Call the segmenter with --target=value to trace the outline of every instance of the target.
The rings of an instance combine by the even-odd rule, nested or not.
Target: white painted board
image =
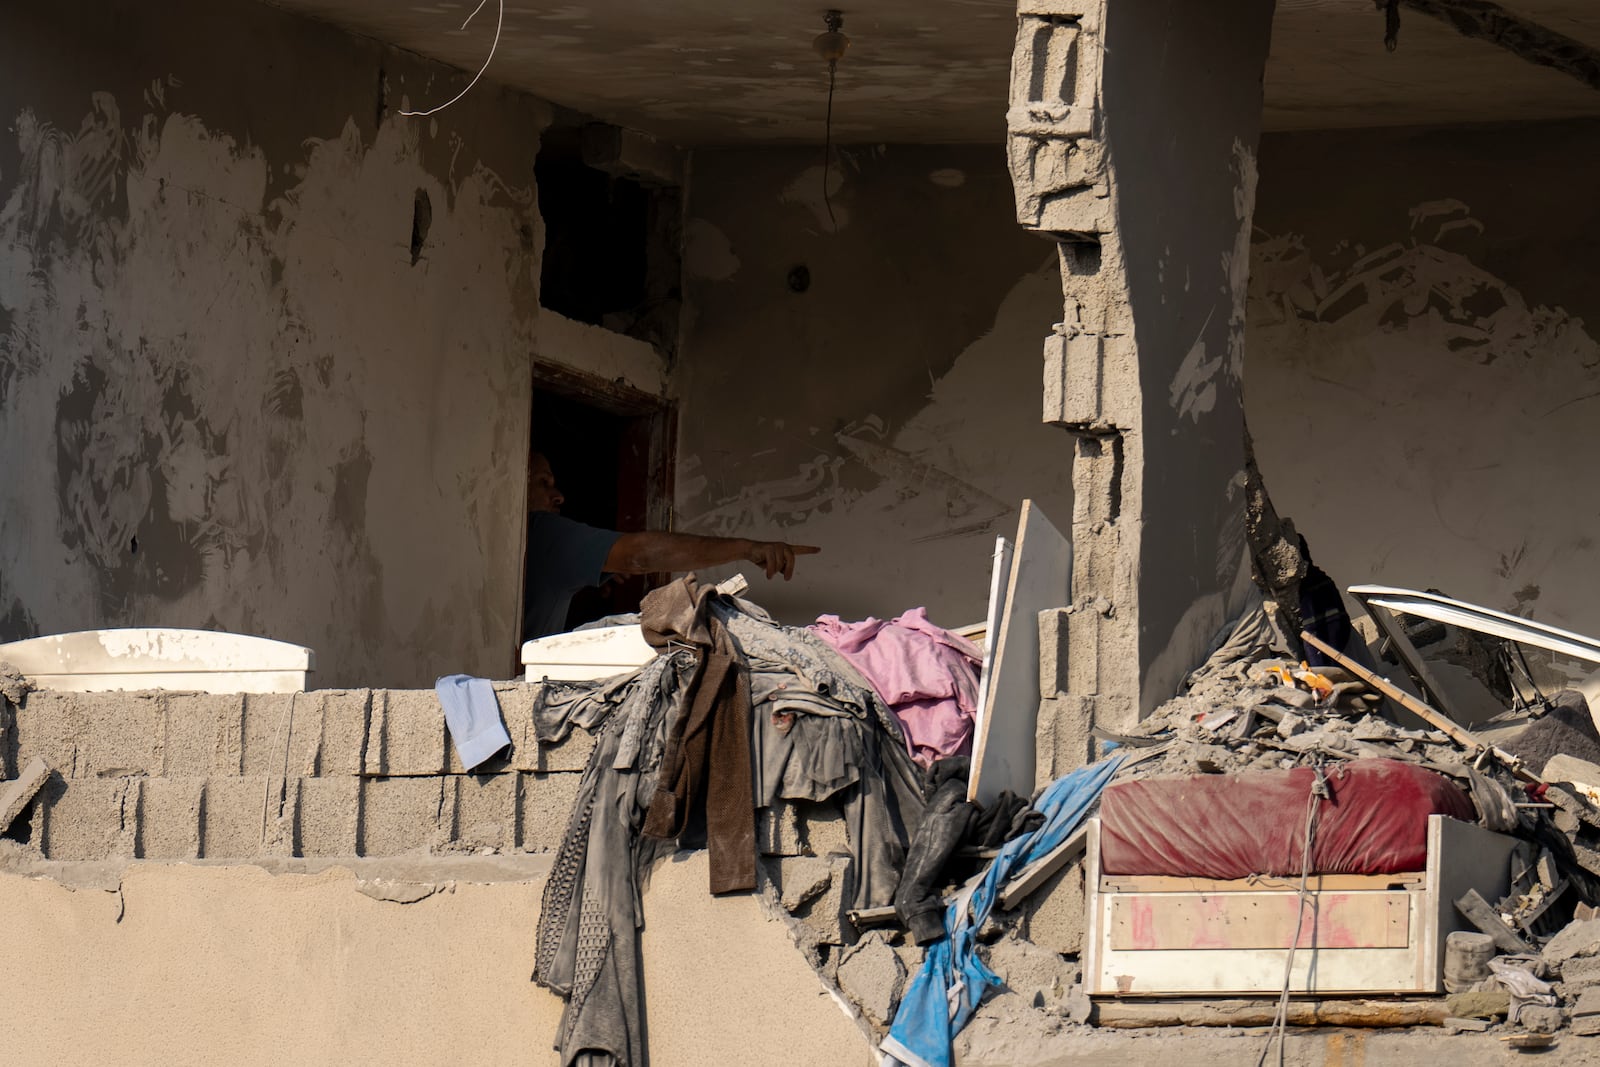
[[[974,729],[974,739],[982,736],[985,722],[985,711],[1001,624],[1004,613],[1013,556],[1013,544],[1003,537],[997,537],[992,565],[988,612],[983,632],[983,660],[980,672],[979,691]]]
[[[654,657],[656,652],[644,639],[639,625],[626,625],[555,634],[529,641],[522,646],[521,656],[527,681],[534,682],[546,679],[575,681],[605,678],[634,671]]]
[[[1036,770],[1036,729],[1039,704],[1039,612],[1069,605],[1072,558],[1070,542],[1054,527],[1032,500],[1023,501],[1006,589],[1005,600],[991,655],[985,658],[990,680],[978,721],[968,799],[987,806],[1006,789],[1023,798],[1032,795]]]
[[[10,662],[39,688],[83,692],[154,689],[159,688],[221,693],[242,692],[297,692],[306,689],[307,674],[315,669],[314,654],[310,648],[259,637],[217,631],[159,628],[117,628],[57,634],[0,645],[0,662]]]

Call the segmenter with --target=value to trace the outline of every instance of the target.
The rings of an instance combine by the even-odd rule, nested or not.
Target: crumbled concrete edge
[[[255,867],[275,877],[285,875],[314,876],[337,872],[352,878],[356,889],[375,899],[410,903],[440,891],[453,892],[457,886],[532,882],[546,878],[553,861],[547,854],[464,856],[337,857],[313,858],[262,856],[246,859],[145,860],[126,857],[95,861],[63,861],[46,859],[30,846],[0,838],[0,874],[51,881],[68,890],[119,891],[126,873],[135,866],[234,868]]]
[[[34,687],[31,681],[21,671],[8,661],[0,660],[0,697],[14,706],[21,704]]]
[[[777,857],[761,856],[757,864],[758,883],[756,892],[763,912],[768,919],[782,923],[796,946],[816,974],[824,989],[862,1034],[872,1051],[877,1049],[880,1038],[861,1009],[841,989],[836,978],[837,960],[825,960],[821,948],[822,943],[817,933],[810,925],[787,910],[782,904],[780,891],[767,865],[776,863]]]
[[[375,900],[403,904],[415,903],[439,892],[454,892],[455,884],[452,880],[441,883],[408,882],[381,878],[369,879],[356,878],[357,891]]]

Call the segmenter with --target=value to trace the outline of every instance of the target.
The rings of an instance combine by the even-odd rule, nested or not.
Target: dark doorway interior
[[[674,437],[673,411],[658,398],[556,367],[536,365],[532,412],[532,449],[542,451],[550,462],[564,497],[563,515],[592,526],[629,532],[670,527],[671,443]],[[638,611],[643,595],[668,579],[668,575],[615,576],[600,587],[583,590],[574,596],[566,625],[569,629],[609,615]]]

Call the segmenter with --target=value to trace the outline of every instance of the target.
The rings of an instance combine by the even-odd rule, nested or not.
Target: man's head
[[[528,494],[528,512],[543,512],[558,513],[565,499],[557,485],[553,470],[546,457],[541,452],[532,452],[529,459]]]

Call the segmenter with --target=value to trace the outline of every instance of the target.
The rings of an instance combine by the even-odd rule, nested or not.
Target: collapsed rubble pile
[[[1029,919],[1045,902],[1027,897],[995,910],[977,933],[977,954],[1004,983],[981,1005],[957,1049],[997,1048],[1089,1026],[1209,1025],[1431,1025],[1453,1032],[1497,1031],[1517,1048],[1546,1048],[1564,1028],[1574,1035],[1600,1034],[1600,789],[1600,767],[1551,750],[1584,750],[1600,741],[1581,694],[1569,690],[1549,697],[1517,735],[1497,734],[1492,745],[1460,729],[1400,724],[1406,714],[1351,671],[1335,666],[1313,668],[1289,658],[1260,621],[1244,624],[1229,643],[1188,678],[1185,690],[1126,734],[1097,731],[1102,758],[1120,758],[1110,783],[1216,776],[1228,778],[1307,767],[1333,777],[1359,761],[1365,768],[1397,763],[1442,777],[1471,802],[1458,815],[1514,839],[1506,894],[1488,901],[1471,890],[1452,904],[1477,932],[1459,931],[1448,937],[1443,997],[1399,1002],[1300,1000],[1278,1017],[1267,1001],[1154,1002],[1089,1000],[1076,953],[1028,941]],[[853,1003],[878,1040],[888,1034],[922,956],[908,931],[894,927],[843,931],[845,943],[830,951],[811,927],[800,924],[818,972]],[[942,873],[946,894],[955,894],[994,852],[970,847],[954,852]],[[1082,863],[1076,863],[1034,896],[1081,894]],[[935,795],[937,764],[928,777],[928,797]]]

